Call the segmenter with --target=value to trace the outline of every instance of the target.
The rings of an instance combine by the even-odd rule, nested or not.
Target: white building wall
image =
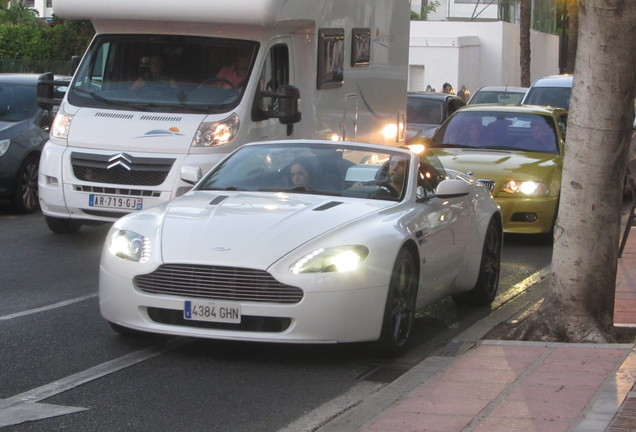
[[[457,91],[463,84],[470,92],[486,85],[499,85],[520,86],[520,62],[519,27],[506,22],[424,21],[411,21],[410,56],[409,63],[412,71],[415,66],[424,71],[424,79],[410,80],[410,90],[425,90],[428,85],[439,91],[444,82],[450,82]],[[531,31],[531,76],[532,81],[546,75],[558,73],[559,36]],[[416,83],[423,88],[413,88]]]
[[[26,3],[28,7],[36,10],[40,18],[51,18],[53,15],[53,8],[46,5],[50,3],[46,0],[32,0]]]

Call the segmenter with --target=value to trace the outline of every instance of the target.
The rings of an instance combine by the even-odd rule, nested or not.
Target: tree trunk
[[[543,303],[537,312],[516,329],[516,337],[521,339],[572,342],[616,342],[618,332],[613,326],[613,311],[622,201],[622,189],[631,131],[636,76],[636,0],[579,0],[579,36],[563,172],[560,205],[555,231],[550,287]]]
[[[520,3],[520,85],[524,87],[529,87],[531,83],[530,69],[531,59],[530,33],[531,15],[531,6],[532,0],[521,0]]]
[[[568,31],[567,48],[566,71],[568,73],[574,73],[575,61],[578,39],[578,0],[572,0],[567,3]]]

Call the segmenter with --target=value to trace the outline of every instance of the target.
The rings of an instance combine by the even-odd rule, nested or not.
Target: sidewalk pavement
[[[506,316],[505,308],[495,310],[488,319],[474,325],[445,347],[357,405],[333,419],[316,432],[597,432],[636,432],[636,348],[634,344],[582,344],[487,340],[481,339],[497,323],[514,318],[519,312]],[[525,300],[537,304],[550,279],[545,277],[533,291],[535,297]],[[636,228],[627,243],[624,254],[636,254]],[[628,270],[630,278],[636,275],[636,267]]]

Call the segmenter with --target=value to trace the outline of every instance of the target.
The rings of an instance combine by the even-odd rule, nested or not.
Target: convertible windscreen
[[[408,161],[410,156],[402,152],[331,145],[297,145],[263,145],[243,147],[218,166],[200,183],[198,190],[234,190],[318,194],[398,201],[403,194],[405,182],[408,177]]]

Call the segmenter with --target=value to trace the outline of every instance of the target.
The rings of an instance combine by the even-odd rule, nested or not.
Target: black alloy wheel
[[[26,158],[19,171],[16,181],[16,188],[11,203],[11,210],[16,213],[23,214],[32,213],[36,212],[39,208],[38,179],[39,158],[38,155],[31,155]]]
[[[418,275],[415,258],[408,250],[402,249],[398,254],[392,271],[384,313],[381,336],[378,342],[380,354],[391,357],[396,357],[400,355],[406,350],[415,318],[415,313],[418,283]]]

